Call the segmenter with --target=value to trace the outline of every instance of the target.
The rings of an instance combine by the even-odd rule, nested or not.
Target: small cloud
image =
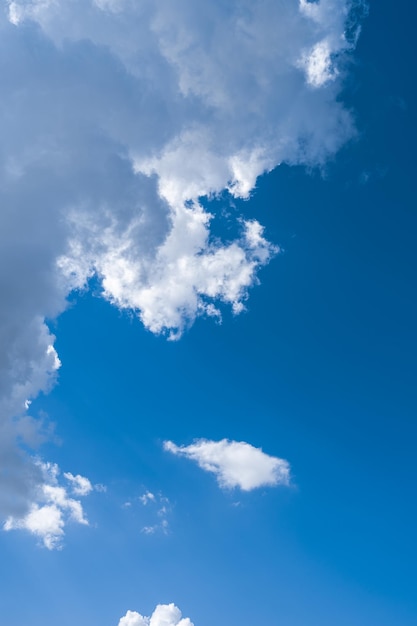
[[[144,526],[141,530],[142,533],[147,534],[155,534],[153,533],[157,530],[157,526]]]
[[[150,534],[154,534],[159,531],[166,535],[169,534],[169,524],[167,519],[163,518],[160,523],[150,526],[144,526],[141,530],[142,533],[150,535]]]
[[[197,462],[201,469],[215,474],[219,485],[224,488],[233,488],[237,487],[245,491],[250,491],[258,487],[282,485],[288,486],[290,482],[290,465],[286,460],[268,455],[260,449],[244,442],[230,441],[226,439],[219,441],[212,441],[204,439],[200,439],[188,446],[178,446],[170,441],[164,442],[164,449],[178,456],[183,456]]]
[[[126,615],[119,620],[118,626],[194,626],[189,618],[182,618],[182,613],[174,603],[157,605],[151,617],[146,617],[135,611],[127,611]]]
[[[148,490],[144,490],[146,491],[140,496],[127,501],[123,504],[123,508],[127,508],[131,510],[134,505],[139,501],[142,506],[147,508],[146,513],[142,508],[140,515],[143,523],[143,517],[147,518],[147,524],[143,525],[140,532],[144,534],[149,535],[161,532],[166,535],[169,531],[168,517],[171,511],[171,507],[169,499],[165,496],[159,493],[155,494]]]
[[[94,485],[94,490],[100,493],[104,493],[107,492],[107,486],[101,483],[98,483]]]
[[[375,182],[385,177],[387,173],[387,168],[381,166],[377,166],[370,170],[366,170],[362,171],[359,177],[359,183],[364,185],[370,182]]]
[[[149,502],[155,502],[155,495],[149,491],[147,491],[141,496],[139,498],[143,505],[145,505]]]
[[[88,478],[78,475],[74,476],[72,473],[68,472],[64,473],[64,477],[71,483],[72,492],[76,495],[84,496],[89,494],[93,489],[92,485]]]
[[[84,525],[88,525],[88,521],[85,517],[81,502],[70,497],[66,488],[59,483],[59,476],[60,472],[58,466],[54,464],[37,461],[38,466],[43,476],[43,483],[39,485],[36,499],[29,503],[29,511],[23,516],[9,516],[4,524],[3,528],[7,531],[20,529],[25,530],[38,537],[42,544],[49,549],[60,549],[62,545],[62,540],[65,533],[65,527],[68,522],[73,522]],[[81,496],[87,495],[92,489],[90,481],[86,478],[79,475],[74,476],[70,473],[65,473],[64,477],[72,483],[72,492]]]

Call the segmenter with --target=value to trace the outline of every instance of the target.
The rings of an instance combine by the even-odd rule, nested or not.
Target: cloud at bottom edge
[[[126,614],[119,621],[118,626],[194,626],[194,625],[189,618],[183,618],[180,609],[173,603],[169,604],[160,604],[159,603],[150,617],[144,616],[135,611],[128,610]]]

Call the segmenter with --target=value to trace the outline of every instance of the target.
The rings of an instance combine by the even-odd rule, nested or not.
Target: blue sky
[[[417,225],[414,176],[415,114],[413,10],[386,2],[373,3],[348,27],[343,0],[312,3],[187,2],[134,5],[125,0],[78,2],[1,2],[3,122],[0,278],[4,295],[0,324],[0,407],[1,619],[10,626],[33,624],[136,626],[226,626],[262,623],[291,626],[410,626],[417,622],[416,583],[416,356],[415,234]]]

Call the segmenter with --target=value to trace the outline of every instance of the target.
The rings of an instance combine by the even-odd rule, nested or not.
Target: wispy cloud
[[[169,518],[172,508],[170,501],[167,497],[160,493],[156,493],[146,490],[142,495],[128,500],[124,502],[123,507],[136,514],[137,506],[139,502],[141,505],[141,510],[139,515],[141,525],[140,532],[146,535],[152,535],[157,533],[161,533],[165,535],[169,534]]]
[[[143,526],[141,532],[145,534],[154,534],[157,532],[161,532],[165,535],[169,533],[169,526],[168,517],[171,511],[171,504],[168,498],[160,494],[156,495],[148,491],[138,498],[144,506],[151,504],[153,512],[157,519],[152,524]]]
[[[170,441],[164,442],[164,449],[178,456],[183,456],[196,462],[203,470],[214,473],[220,486],[226,488],[233,488],[237,487],[244,491],[249,491],[263,486],[290,485],[290,465],[286,460],[268,455],[261,450],[245,442],[230,441],[226,439],[215,441],[200,439],[187,446],[178,446]]]

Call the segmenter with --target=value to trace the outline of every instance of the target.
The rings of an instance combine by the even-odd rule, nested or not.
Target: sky
[[[0,617],[9,626],[230,626],[263,623],[279,626],[410,626],[417,624],[416,455],[417,428],[416,233],[414,154],[416,141],[415,36],[416,9],[405,3],[340,0],[194,0],[0,0],[1,93],[0,204]]]

